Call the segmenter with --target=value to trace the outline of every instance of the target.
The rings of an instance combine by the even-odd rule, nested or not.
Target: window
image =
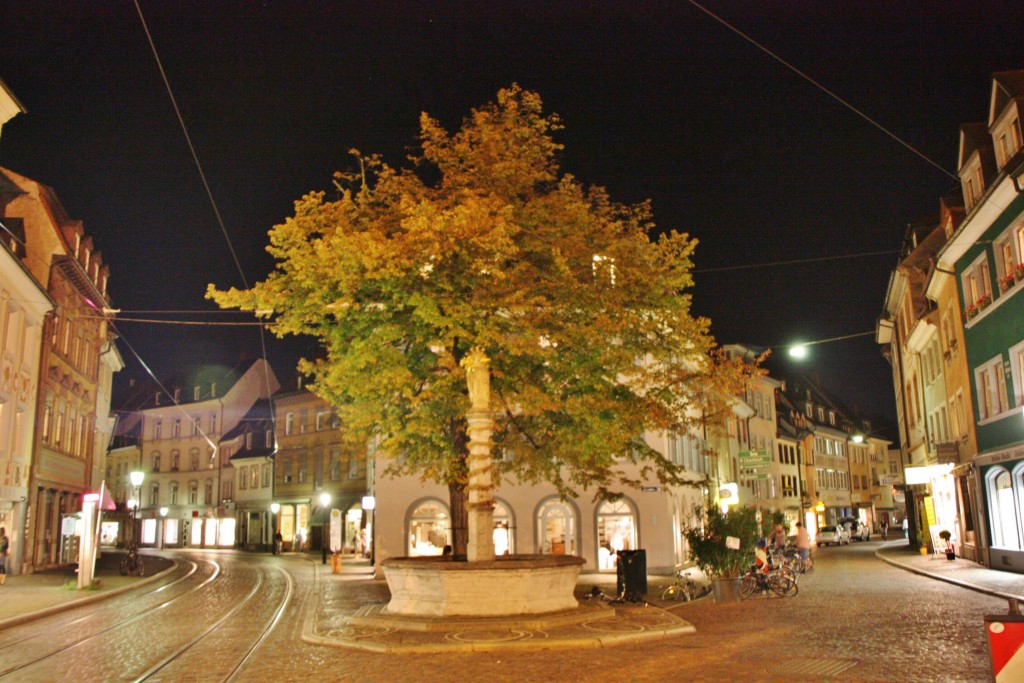
[[[193,421],[192,436],[199,436],[201,433],[200,420],[200,416],[193,416]]]
[[[198,482],[193,480],[189,482],[188,505],[198,505]]]
[[[307,458],[304,454],[297,457],[298,471],[298,482],[302,483],[306,481],[307,471]]]
[[[189,454],[190,468],[193,472],[199,469],[199,450],[200,449],[196,448],[191,449]]]
[[[158,452],[154,452],[152,455],[152,470],[155,472],[159,472],[161,468],[161,454]]]
[[[351,455],[349,459],[348,476],[349,479],[357,479],[359,476],[359,457],[355,455]]]
[[[210,432],[211,435],[215,434],[217,430],[217,413],[211,413],[209,418]]]
[[[178,503],[179,484],[176,482],[172,482],[170,489],[170,505],[177,505]]]
[[[249,474],[250,476],[250,486],[253,490],[259,488],[260,465],[253,465],[249,468],[250,470]]]
[[[170,452],[170,463],[171,471],[175,472],[179,471],[180,467],[180,453],[177,449]]]
[[[316,431],[321,431],[327,428],[329,421],[329,413],[321,411],[317,412],[316,419]]]
[[[978,305],[987,296],[990,301],[992,292],[991,288],[989,264],[985,253],[978,258],[965,270],[962,281],[962,285],[965,303],[968,307],[972,305]]]
[[[248,487],[248,473],[246,468],[240,469],[238,474],[239,484],[239,490],[246,490]]]
[[[150,506],[158,506],[160,501],[159,494],[159,483],[154,483],[151,487]]]
[[[201,392],[200,385],[199,387],[198,385],[194,387],[193,396],[193,400],[195,401],[199,401],[201,396]]]
[[[175,419],[172,425],[172,438],[181,438],[181,419]]]
[[[329,474],[331,481],[338,481],[341,477],[341,459],[339,449],[332,449],[330,453],[330,474]]]
[[[1008,410],[1005,376],[1003,370],[1002,357],[998,356],[984,365],[975,369],[975,376],[978,401],[979,420],[985,420],[996,416]]]
[[[270,464],[264,464],[262,467],[262,485],[265,489],[271,485],[272,468]]]
[[[1021,342],[1010,349],[1009,353],[1011,361],[1011,367],[1013,383],[1013,387],[1012,394],[1014,398],[1014,405],[1018,407],[1024,405],[1024,342]]]
[[[229,480],[224,480],[222,487],[222,500],[229,500],[233,499],[233,492],[234,488],[233,481]]]
[[[285,435],[292,435],[294,427],[294,414],[290,412],[286,414]]]
[[[246,432],[245,437],[245,449],[251,449],[253,441],[252,436],[252,432]]]
[[[211,505],[213,501],[213,483],[210,479],[205,482],[204,493],[204,504]]]

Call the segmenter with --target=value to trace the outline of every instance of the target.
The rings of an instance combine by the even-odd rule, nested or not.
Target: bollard
[[[1024,617],[1019,614],[1010,614],[1006,615],[985,615],[985,621],[989,642],[991,659],[996,683],[1013,683],[1024,680]]]
[[[331,558],[332,574],[341,574],[341,566],[342,560],[340,552],[333,552]]]

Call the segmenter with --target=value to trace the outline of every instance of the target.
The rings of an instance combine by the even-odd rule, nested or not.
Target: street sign
[[[738,453],[738,465],[742,468],[761,468],[770,466],[771,459],[767,449],[758,449],[760,450],[742,451]]]

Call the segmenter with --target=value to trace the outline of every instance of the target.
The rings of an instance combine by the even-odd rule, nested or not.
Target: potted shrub
[[[701,524],[683,530],[689,546],[691,559],[712,581],[712,586],[716,600],[720,602],[739,599],[739,585],[741,577],[754,564],[754,551],[759,535],[759,531],[755,510],[748,507],[736,507],[723,514],[717,507],[709,507],[704,512]],[[726,539],[738,539],[738,548],[728,547],[737,543],[729,543]]]
[[[945,552],[947,559],[952,561],[956,558],[954,545],[951,540],[951,532],[947,530],[941,530],[939,533],[939,537],[945,542]]]

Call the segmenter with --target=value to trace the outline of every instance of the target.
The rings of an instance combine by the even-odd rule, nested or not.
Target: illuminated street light
[[[795,344],[789,348],[789,355],[796,359],[805,359],[809,353],[807,345],[803,344]]]
[[[280,554],[281,549],[278,543],[278,538],[277,517],[281,507],[279,503],[273,502],[270,506],[271,513],[272,549],[272,554],[275,555]]]

